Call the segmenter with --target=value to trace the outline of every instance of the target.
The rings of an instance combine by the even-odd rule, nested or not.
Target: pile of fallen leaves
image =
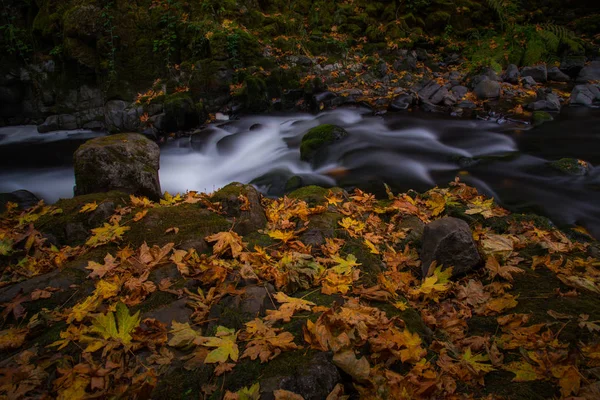
[[[257,399],[261,396],[259,378],[236,392],[222,390],[225,381],[245,359],[268,363],[287,351],[327,352],[349,380],[335,387],[327,399],[345,399],[350,396],[371,399],[504,398],[485,389],[492,376],[506,385],[512,382],[543,382],[552,386],[556,398],[600,399],[597,368],[600,364],[600,322],[585,314],[574,315],[549,309],[545,318],[526,312],[514,313],[514,309],[527,302],[514,287],[518,278],[542,269],[562,282],[548,298],[597,298],[600,293],[600,261],[586,255],[590,241],[574,241],[554,227],[543,228],[526,219],[509,219],[501,233],[493,230],[485,222],[507,217],[509,213],[458,180],[445,189],[435,188],[422,195],[389,193],[385,201],[358,190],[351,194],[332,192],[319,204],[310,208],[305,201],[290,198],[262,199],[268,222],[263,232],[275,241],[271,246],[250,248],[233,229],[205,237],[213,252],[201,255],[194,249],[177,249],[173,242],[162,246],[132,248],[121,240],[131,226],[144,218],[148,209],[196,202],[218,213],[221,207],[204,194],[167,195],[159,204],[131,195],[129,206],[117,208],[107,224],[92,230],[86,244],[77,248],[53,246],[34,225],[42,215],[60,215],[60,209],[42,204],[21,213],[12,204],[0,222],[1,287],[63,269],[64,264],[108,243],[123,243],[117,251],[107,252],[102,260],[87,262],[89,294],[70,307],[43,308],[31,316],[27,305],[52,297],[58,288],[48,287],[17,294],[12,301],[3,305],[0,339],[0,397],[5,398],[149,398],[158,382],[176,361],[190,371],[210,367],[210,375],[202,385],[201,398]],[[470,220],[473,236],[486,265],[464,277],[452,278],[452,266],[433,265],[423,278],[416,242],[407,239],[411,229],[400,227],[406,218],[417,218],[425,224],[449,214],[460,209]],[[236,330],[210,318],[210,310],[226,296],[243,295],[245,282],[276,288],[270,295],[273,307]],[[185,299],[192,312],[187,322],[174,321],[169,325],[132,311],[156,292],[166,292]],[[336,233],[321,245],[306,245],[300,238],[311,225],[311,218],[327,212],[341,214]],[[368,270],[355,255],[344,251],[348,241],[358,241],[382,263],[379,271]],[[154,283],[149,274],[166,265],[174,265],[180,274],[178,285],[169,277]],[[30,343],[43,330],[60,327],[59,339],[41,348]],[[416,331],[399,315],[406,309],[417,310],[427,330]],[[331,306],[324,306],[294,295],[300,291],[336,297]],[[276,389],[275,399],[302,399],[300,394]],[[303,322],[301,335],[285,329],[292,320]],[[472,321],[487,320],[492,330],[472,329]],[[578,340],[563,341],[561,331],[573,328]],[[80,211],[92,212],[98,204],[88,203]],[[178,227],[172,227],[164,235],[177,235]],[[536,248],[535,256],[525,251]]]

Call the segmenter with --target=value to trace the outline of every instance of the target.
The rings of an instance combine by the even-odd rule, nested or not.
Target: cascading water
[[[462,179],[515,211],[526,210],[546,214],[557,223],[581,224],[600,238],[600,169],[591,168],[586,176],[569,176],[548,166],[548,161],[563,157],[581,158],[592,163],[600,162],[596,149],[600,141],[600,114],[597,110],[573,119],[568,115],[557,121],[532,130],[513,124],[498,125],[492,122],[441,118],[432,114],[416,116],[401,115],[374,117],[366,110],[341,109],[316,115],[299,114],[246,116],[240,120],[212,125],[195,136],[173,139],[162,145],[160,176],[162,189],[172,193],[194,190],[211,192],[233,181],[254,184],[268,195],[282,195],[290,179],[294,178],[296,183],[330,186],[357,187],[380,193],[384,190],[384,182],[397,191],[412,189],[422,191],[436,185],[445,185],[460,173]],[[61,132],[39,135],[33,126],[0,128],[0,193],[26,188],[50,202],[72,195],[74,180],[71,157],[75,149],[86,140],[101,134],[83,131]],[[300,160],[299,146],[303,135],[312,127],[327,123],[341,126],[350,133],[345,140],[335,143],[316,167]],[[563,150],[552,145],[562,140],[565,135],[568,139]]]

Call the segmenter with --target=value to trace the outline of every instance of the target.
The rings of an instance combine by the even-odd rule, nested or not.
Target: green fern
[[[508,19],[507,8],[504,0],[485,0],[489,8],[492,9],[497,16],[500,22],[503,29]]]
[[[551,52],[557,52],[561,44],[567,45],[572,51],[578,51],[582,49],[581,40],[571,31],[563,26],[556,25],[547,23],[539,26],[538,33],[540,37],[546,41],[546,45]]]

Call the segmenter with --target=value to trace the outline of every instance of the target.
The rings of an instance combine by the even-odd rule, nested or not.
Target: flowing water
[[[289,179],[296,176],[295,182],[328,186],[358,187],[377,193],[384,193],[383,181],[397,191],[412,189],[423,191],[436,185],[446,185],[458,174],[467,182],[513,211],[532,211],[546,215],[558,224],[577,224],[585,227],[596,236],[600,238],[600,168],[593,168],[600,160],[600,110],[567,109],[554,121],[533,129],[521,124],[452,119],[430,114],[413,115],[401,114],[378,117],[359,109],[343,109],[316,115],[301,114],[245,116],[241,120],[213,125],[198,135],[170,140],[161,147],[160,177],[162,189],[173,193],[189,190],[212,191],[234,181],[252,183],[267,195],[282,195]],[[82,142],[101,133],[78,131],[38,134],[34,126],[0,128],[0,193],[26,188],[49,202],[72,196],[74,181],[72,166],[72,153]],[[316,167],[300,160],[299,143],[307,129],[326,123],[339,124],[349,132],[348,138],[333,145]],[[570,176],[548,166],[548,162],[564,157],[580,158],[590,163],[590,172],[584,176]]]

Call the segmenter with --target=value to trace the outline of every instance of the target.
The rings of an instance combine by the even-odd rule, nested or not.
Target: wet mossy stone
[[[117,190],[132,194],[146,196],[153,200],[158,200],[162,195],[158,175],[160,152],[158,145],[140,134],[129,133],[94,138],[88,141],[78,148],[74,155],[74,168],[76,184],[75,194],[80,195]]]
[[[562,159],[550,162],[549,161],[549,166],[557,170],[569,175],[578,176],[583,176],[587,174],[589,170],[588,164],[579,160],[571,158],[562,158]]]
[[[264,227],[267,222],[266,215],[260,201],[262,195],[252,186],[239,183],[231,183],[213,194],[212,200],[220,203],[227,216],[235,219],[234,231],[241,235],[246,235],[256,231]],[[246,205],[241,195],[247,198],[248,202]]]
[[[544,111],[535,111],[532,116],[532,123],[534,126],[538,126],[546,122],[549,122],[554,120],[554,118],[548,113]]]
[[[326,155],[328,146],[345,138],[348,136],[348,132],[342,128],[338,126],[330,124],[324,124],[311,129],[303,136],[300,147],[300,154],[303,161],[311,162],[311,164],[318,164]]]

